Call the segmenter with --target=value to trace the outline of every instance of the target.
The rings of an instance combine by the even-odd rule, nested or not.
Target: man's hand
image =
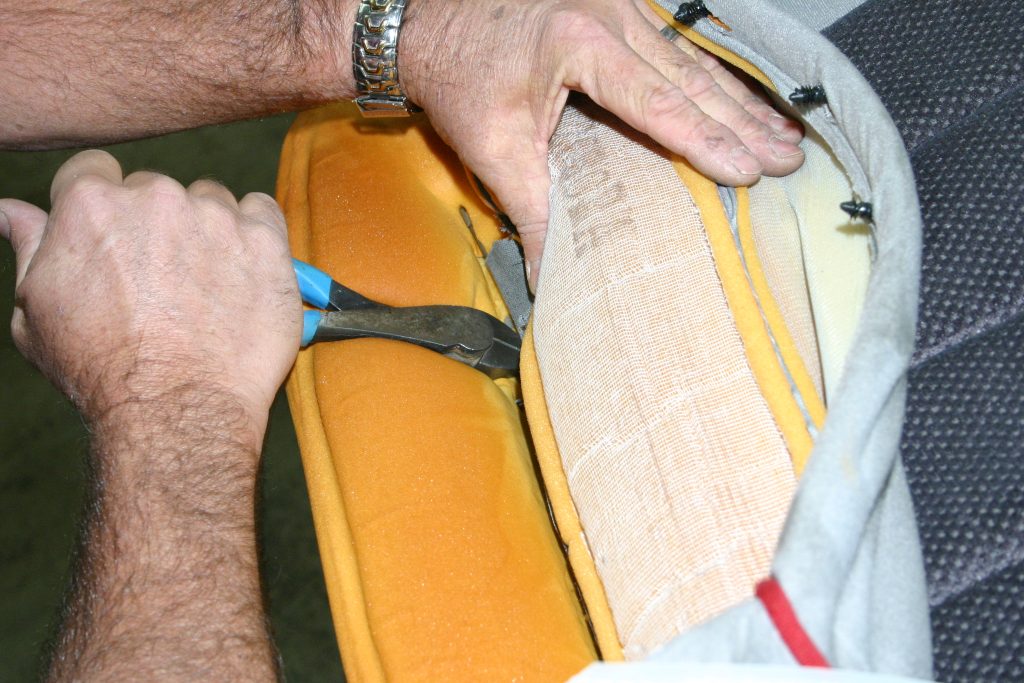
[[[142,172],[125,177],[111,155],[95,151],[78,154],[61,167],[53,181],[51,214],[21,202],[0,199],[0,235],[9,238],[16,252],[17,305],[12,325],[16,345],[79,407],[90,429],[90,491],[79,554],[48,681],[162,680],[272,680],[278,671],[261,600],[254,519],[256,475],[269,406],[297,351],[301,329],[301,305],[287,247],[283,217],[271,198],[254,193],[238,202],[223,186],[202,180],[185,189],[167,177]]]
[[[124,178],[117,162],[106,152],[92,151],[73,156],[55,175],[51,192],[53,210],[49,215],[28,204],[11,200],[0,201],[0,234],[10,239],[17,258],[16,306],[11,334],[22,353],[75,402],[89,422],[123,405],[159,399],[181,386],[203,387],[233,395],[252,423],[252,444],[258,446],[269,407],[296,354],[301,331],[301,305],[289,259],[283,215],[271,197],[254,193],[237,202],[231,193],[216,183],[199,180],[187,190],[169,178],[151,173],[136,173]]]
[[[782,116],[708,54],[679,36],[673,44],[658,32],[662,23],[643,0],[480,0],[466,4],[444,0],[410,0],[400,43],[399,74],[410,98],[425,109],[435,127],[474,172],[497,194],[521,234],[532,281],[535,285],[548,218],[548,144],[571,89],[583,92],[627,123],[683,157],[714,180],[727,185],[752,185],[762,173],[780,176],[794,171],[803,162],[800,125]]]
[[[750,185],[763,173],[780,176],[802,164],[800,125],[782,117],[713,58],[680,37],[673,44],[658,33],[662,23],[643,0],[409,0],[400,39],[398,66],[402,85],[464,161],[494,191],[520,230],[535,281],[548,218],[547,146],[570,91],[579,90],[723,184]],[[349,99],[356,95],[351,58],[352,27],[359,0],[212,0],[203,4],[181,0],[82,0],[70,8],[53,0],[24,0],[0,7],[0,146],[42,147],[115,141]]]

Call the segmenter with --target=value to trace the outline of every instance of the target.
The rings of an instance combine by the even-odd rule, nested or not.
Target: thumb
[[[528,281],[531,290],[536,291],[549,215],[549,193],[551,181],[546,154],[541,155],[519,156],[515,164],[506,163],[498,173],[487,179],[486,174],[477,174],[498,198],[505,211],[515,226],[522,243]]]
[[[31,204],[16,199],[0,199],[0,235],[10,242],[15,252],[16,260],[16,287],[22,282],[43,237],[48,217],[47,213]]]

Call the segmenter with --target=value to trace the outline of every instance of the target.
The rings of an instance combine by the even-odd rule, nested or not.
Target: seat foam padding
[[[514,396],[515,380],[494,381],[472,368],[412,345],[380,340],[356,340],[317,345],[301,352],[287,389],[297,428],[336,632],[349,681],[565,680],[597,656],[539,489]],[[422,120],[364,122],[351,106],[338,106],[299,115],[282,152],[278,194],[287,215],[292,251],[367,296],[392,305],[470,304],[503,318],[507,313],[483,270],[470,233],[459,218],[458,206],[466,206],[484,245],[498,236],[496,223],[475,196],[457,159]]]
[[[779,179],[764,177],[748,190],[754,250],[760,262],[766,284],[793,339],[793,343],[811,380],[815,393],[822,402],[825,398],[817,337],[804,268],[798,220],[795,211],[789,202]]]
[[[861,314],[871,268],[871,236],[866,223],[851,221],[847,215],[837,209],[840,203],[850,200],[853,192],[846,174],[826,143],[813,130],[808,132],[801,146],[805,153],[805,163],[795,173],[780,179],[766,179],[769,184],[778,184],[783,187],[795,211],[799,227],[808,288],[815,322],[826,400],[838,387]]]
[[[705,232],[704,217],[670,159],[588,101],[566,110],[551,145],[552,212],[533,323],[533,334],[548,413],[567,482],[627,659],[641,658],[680,633],[753,594],[754,584],[765,576],[797,481],[789,448],[753,370]],[[716,228],[730,232],[719,199]],[[769,341],[761,351],[768,364],[776,357]],[[711,194],[718,198],[713,183],[703,179]]]

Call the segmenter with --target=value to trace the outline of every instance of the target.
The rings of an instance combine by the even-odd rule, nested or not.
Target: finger
[[[239,205],[233,193],[223,185],[215,181],[207,179],[200,179],[193,182],[187,189],[188,194],[196,198],[203,198],[217,201],[232,209],[237,209]]]
[[[730,129],[756,157],[763,167],[763,172],[770,175],[783,175],[794,171],[803,162],[803,154],[799,147],[777,135],[768,125],[757,118],[734,98],[727,94],[703,64],[713,64],[720,72],[727,73],[713,57],[697,50],[692,57],[665,39],[644,21],[642,26],[634,28],[629,38],[637,52],[678,88],[707,115]],[[747,96],[754,97],[748,90]]]
[[[462,146],[464,162],[484,185],[492,197],[516,227],[523,247],[526,272],[531,289],[535,289],[540,271],[541,255],[548,225],[548,195],[551,182],[548,164],[548,142],[557,119],[545,123],[551,128],[540,128],[532,113],[528,111],[519,110],[507,112],[498,128],[501,134],[488,136],[479,144]],[[562,110],[569,91],[567,89],[555,97],[554,110],[556,115]]]
[[[242,215],[274,229],[283,236],[288,235],[284,215],[276,201],[267,194],[257,192],[245,195],[238,205],[240,211]]]
[[[0,203],[0,212],[6,219],[6,228],[3,220],[0,220],[0,234],[9,240],[15,253],[16,263],[16,287],[21,284],[44,235],[48,217],[47,213],[31,204],[16,199],[2,199]]]
[[[767,125],[777,135],[788,142],[797,143],[804,138],[803,127],[797,122],[779,113],[766,99],[759,94],[760,85],[753,82],[746,82],[726,68],[717,58],[703,51],[698,51],[699,64],[713,77],[725,93],[742,106],[753,116]],[[675,43],[688,42],[685,38],[679,37]]]
[[[508,155],[505,162],[499,166],[487,166],[476,171],[483,182],[499,199],[505,211],[515,226],[522,242],[527,279],[531,290],[535,292],[541,269],[542,253],[547,231],[549,212],[549,193],[551,180],[545,150],[542,154],[534,150],[525,150],[521,153]]]
[[[750,185],[757,181],[763,168],[759,160],[728,127],[705,114],[687,95],[621,40],[607,40],[593,45],[592,50],[577,51],[575,70],[580,76],[577,86],[604,108],[615,114],[630,126],[646,134],[667,148],[685,157],[701,172],[719,182],[730,185]]]
[[[50,198],[52,204],[56,203],[58,197],[77,179],[89,176],[98,178],[119,186],[122,182],[123,173],[120,165],[114,157],[102,150],[87,150],[77,154],[64,163],[58,170],[51,185]]]

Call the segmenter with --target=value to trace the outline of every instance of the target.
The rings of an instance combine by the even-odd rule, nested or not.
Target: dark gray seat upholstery
[[[924,219],[923,270],[919,321],[902,449],[923,543],[934,634],[935,674],[940,681],[1024,681],[1024,150],[1024,3],[1020,0],[871,0],[823,31],[863,72],[890,111],[911,155]]]

